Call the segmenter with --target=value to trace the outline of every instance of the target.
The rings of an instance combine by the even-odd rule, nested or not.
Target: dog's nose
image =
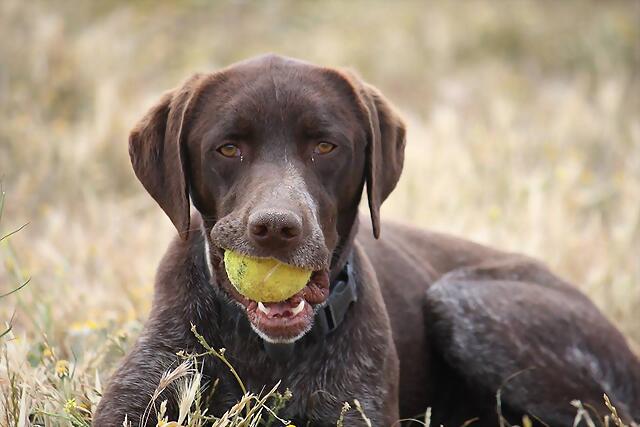
[[[278,210],[264,209],[253,213],[249,216],[248,223],[248,233],[251,239],[258,245],[266,249],[280,249],[284,247],[293,247],[299,243],[302,235],[302,222],[301,217],[290,211],[284,210]]]

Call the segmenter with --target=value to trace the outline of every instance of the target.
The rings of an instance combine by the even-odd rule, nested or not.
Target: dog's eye
[[[332,143],[328,142],[321,142],[316,145],[316,146],[313,153],[322,155],[327,154],[333,151],[336,147],[336,145]]]
[[[241,156],[241,153],[240,148],[233,144],[226,144],[221,146],[216,150],[221,154],[226,157],[232,158]]]

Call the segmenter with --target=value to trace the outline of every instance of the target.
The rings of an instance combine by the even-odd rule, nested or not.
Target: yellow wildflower
[[[68,414],[69,414],[73,413],[76,410],[77,406],[75,398],[70,398],[72,399],[67,400],[64,405],[64,412]]]
[[[42,354],[43,358],[47,359],[49,358],[53,358],[53,350],[48,346],[50,345],[45,344]]]
[[[493,205],[489,208],[488,213],[490,220],[495,221],[499,220],[502,216],[502,211],[500,207],[495,205]]]
[[[69,376],[69,362],[63,359],[56,362],[55,369],[57,376],[61,378]]]
[[[104,325],[93,320],[87,320],[82,322],[76,322],[72,323],[70,327],[71,331],[76,332],[83,332],[85,333],[103,328]]]

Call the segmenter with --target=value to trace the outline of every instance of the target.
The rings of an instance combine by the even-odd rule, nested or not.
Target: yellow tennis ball
[[[224,255],[225,269],[232,285],[243,295],[252,300],[260,302],[278,302],[286,300],[304,288],[309,281],[312,271],[303,269],[269,258],[256,258],[244,255],[234,251],[227,250]]]

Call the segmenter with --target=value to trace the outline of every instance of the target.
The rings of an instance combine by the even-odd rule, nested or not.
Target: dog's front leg
[[[167,400],[167,415],[170,419],[177,414],[174,389],[175,383],[169,384],[162,393],[162,377],[165,372],[179,368],[181,360],[172,352],[152,339],[148,333],[141,337],[112,377],[94,415],[92,426],[97,427],[121,427],[125,419],[133,426],[155,426],[157,422],[156,415],[163,401]]]

